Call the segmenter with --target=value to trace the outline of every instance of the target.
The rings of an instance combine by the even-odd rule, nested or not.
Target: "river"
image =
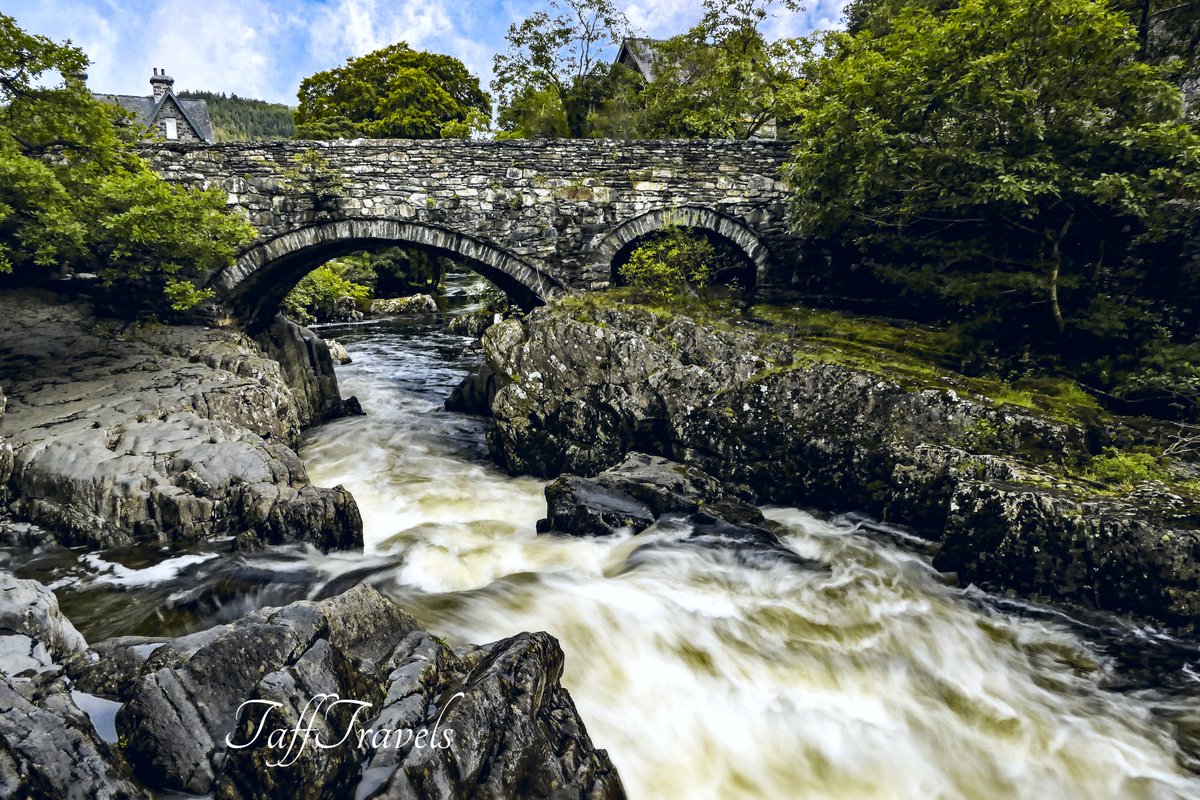
[[[903,535],[854,516],[826,517],[794,509],[767,509],[769,516],[787,527],[786,545],[823,568],[738,559],[736,553],[679,545],[686,532],[666,525],[635,536],[589,539],[536,535],[534,522],[546,512],[541,481],[506,476],[487,461],[484,420],[442,410],[442,400],[480,357],[425,317],[325,329],[346,344],[355,361],[338,369],[343,395],[357,395],[368,415],[322,425],[309,433],[300,453],[317,485],[345,485],[357,498],[365,523],[365,552],[324,555],[296,546],[249,555],[223,555],[227,542],[182,555],[85,556],[67,563],[32,556],[19,566],[24,574],[45,576],[90,641],[109,635],[179,633],[235,618],[258,606],[325,595],[367,579],[452,643],[493,641],[526,630],[547,630],[559,639],[566,654],[564,679],[596,744],[608,749],[632,798],[1200,798],[1200,651],[1194,643],[1108,619],[1078,620],[1047,609],[949,585],[917,551],[903,547]]]

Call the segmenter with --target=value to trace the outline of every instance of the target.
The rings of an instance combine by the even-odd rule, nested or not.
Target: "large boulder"
[[[956,572],[961,581],[1003,586],[1029,596],[1066,598],[1090,607],[1132,609],[1179,627],[1193,627],[1200,621],[1200,530],[1185,517],[1172,525],[1168,518],[1153,520],[1146,511],[1158,503],[1182,503],[1162,486],[1145,485],[1134,502],[1103,496],[1084,496],[1055,489],[990,481],[964,481],[957,486],[950,504],[941,548],[934,562],[939,569]]]
[[[0,798],[19,800],[130,800],[150,797],[147,792],[132,782],[122,759],[112,746],[100,738],[92,721],[79,707],[65,678],[48,672],[19,679],[0,673]]]
[[[9,572],[0,569],[0,638],[15,636],[27,638],[33,643],[40,644],[53,659],[60,661],[86,650],[87,644],[84,638],[60,611],[57,599],[52,591],[37,581],[20,579]]]

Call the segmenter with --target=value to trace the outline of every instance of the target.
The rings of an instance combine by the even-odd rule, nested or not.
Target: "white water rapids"
[[[631,798],[1199,798],[1200,784],[1169,723],[1142,691],[1116,691],[1113,660],[1052,616],[1002,612],[986,596],[945,586],[924,558],[862,531],[848,519],[823,520],[797,510],[773,509],[768,514],[789,527],[788,547],[828,568],[808,571],[786,563],[750,566],[729,552],[673,544],[683,532],[653,529],[633,538],[585,539],[535,535],[534,522],[546,512],[540,481],[506,477],[482,458],[483,421],[441,411],[441,401],[467,367],[458,352],[468,340],[429,329],[364,327],[337,330],[356,361],[338,370],[343,395],[357,394],[368,416],[334,422],[312,431],[301,453],[317,485],[344,484],[357,498],[365,523],[366,553],[307,557],[309,567],[330,578],[360,569],[434,631],[454,642],[489,642],[526,630],[547,630],[559,639],[566,654],[564,679],[596,745],[608,749]],[[1200,695],[1195,663],[1182,667]],[[1185,703],[1182,718],[1194,726],[1199,713]]]

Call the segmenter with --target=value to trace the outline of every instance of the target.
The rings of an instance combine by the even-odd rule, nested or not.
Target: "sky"
[[[509,25],[546,6],[542,0],[91,0],[0,0],[0,12],[14,17],[22,29],[60,41],[68,39],[91,57],[88,86],[101,93],[148,94],[152,68],[163,68],[176,79],[174,88],[219,91],[293,105],[302,78],[395,42],[404,41],[414,48],[453,55],[463,61],[488,89],[493,54],[505,49],[504,35]],[[662,39],[683,31],[701,17],[700,0],[617,0],[638,34]],[[803,13],[782,13],[770,22],[768,36],[797,35],[838,25],[845,0],[809,0]]]

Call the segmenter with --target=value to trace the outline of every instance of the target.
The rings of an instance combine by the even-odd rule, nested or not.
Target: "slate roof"
[[[622,42],[616,61],[625,64],[637,70],[647,82],[653,81],[655,77],[655,63],[657,56],[657,45],[661,44],[664,40],[648,38],[626,38]]]
[[[211,143],[216,141],[206,101],[181,99],[175,96],[173,91],[167,91],[157,102],[153,96],[111,95],[99,94],[95,96],[103,101],[117,104],[132,114],[140,124],[149,126],[169,96],[180,109],[185,119],[203,140]]]

